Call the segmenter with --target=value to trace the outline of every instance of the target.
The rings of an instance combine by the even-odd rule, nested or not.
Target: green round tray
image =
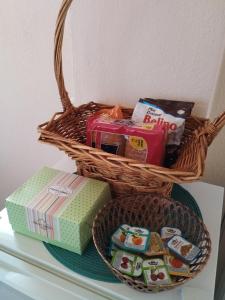
[[[66,267],[73,271],[89,278],[106,282],[121,283],[111,272],[98,254],[97,250],[95,248],[93,241],[91,241],[88,246],[83,255],[79,255],[69,251],[44,242],[45,247],[51,254],[54,258]],[[175,184],[172,193],[171,198],[187,206],[191,209],[202,219],[202,215],[200,210],[195,200],[190,193],[180,186]]]

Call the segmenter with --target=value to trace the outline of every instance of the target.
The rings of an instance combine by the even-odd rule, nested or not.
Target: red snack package
[[[157,165],[162,165],[164,157],[166,139],[167,131],[161,127],[156,125],[151,125],[151,126],[141,123],[136,123],[130,120],[114,120],[109,118],[96,116],[88,118],[87,131],[87,145],[98,148],[110,153],[116,154],[144,162]]]
[[[104,115],[98,116],[98,114],[93,116],[89,117],[87,124],[87,145],[92,146],[90,147],[101,149],[109,153],[115,154],[119,155],[124,156],[125,146],[126,141],[124,136],[121,132],[120,127],[122,126],[115,125],[113,124],[119,121],[110,118]]]

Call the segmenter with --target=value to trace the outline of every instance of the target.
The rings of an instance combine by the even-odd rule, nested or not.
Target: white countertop
[[[158,300],[165,299],[169,300],[188,299],[204,299],[213,300],[215,282],[221,218],[223,202],[223,188],[205,183],[198,182],[183,185],[195,198],[202,212],[203,218],[211,236],[212,244],[212,251],[211,256],[207,265],[201,273],[182,288],[178,288],[174,290],[157,294],[146,294],[138,292],[122,284],[116,284],[103,282],[87,278],[69,270],[54,259],[49,253],[41,242],[13,232],[8,221],[6,210],[3,210],[0,214],[0,281],[4,282],[22,291],[34,299],[61,299],[63,294],[65,299],[85,299],[100,300],[107,299],[130,300]],[[38,288],[42,284],[44,288]],[[64,170],[69,171],[68,167]],[[36,294],[35,290],[39,291]]]

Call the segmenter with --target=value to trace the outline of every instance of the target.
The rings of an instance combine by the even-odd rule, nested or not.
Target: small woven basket
[[[196,180],[203,174],[205,161],[208,147],[225,123],[225,112],[211,123],[208,119],[203,119],[196,117],[190,117],[186,122],[186,126],[182,143],[181,152],[175,165],[170,168],[166,168],[143,163],[130,159],[105,152],[99,149],[95,149],[86,145],[86,123],[89,116],[101,109],[111,107],[106,105],[91,102],[76,108],[72,105],[65,87],[63,74],[62,59],[62,50],[64,30],[66,15],[73,0],[64,0],[61,7],[58,17],[55,35],[55,74],[63,107],[63,112],[57,113],[53,116],[51,120],[42,124],[38,128],[40,135],[40,141],[54,145],[67,154],[73,159],[76,160],[79,174],[85,176],[108,181],[112,188],[113,194],[140,192],[159,192],[164,195],[169,195],[172,189],[173,183],[190,182]],[[128,119],[132,114],[132,109],[123,109],[124,114]]]
[[[144,292],[157,292],[171,289],[183,284],[196,276],[201,271],[208,261],[211,251],[211,242],[209,234],[203,222],[187,207],[169,198],[161,196],[157,194],[151,194],[147,195],[135,195],[114,199],[105,205],[95,218],[92,230],[94,242],[98,252],[104,261],[118,279],[136,290]],[[182,231],[182,235],[188,240],[199,247],[201,250],[201,256],[196,259],[190,266],[191,276],[190,278],[178,277],[173,277],[173,283],[169,285],[160,285],[162,286],[151,285],[147,286],[142,279],[135,279],[120,272],[112,267],[106,253],[112,235],[121,224],[128,224],[132,226],[138,226],[143,227],[155,232],[159,232],[162,227],[166,226],[178,228]]]

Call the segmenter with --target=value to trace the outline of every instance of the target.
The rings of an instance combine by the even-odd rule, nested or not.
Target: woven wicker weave
[[[148,195],[138,195],[123,197],[111,200],[97,215],[94,222],[92,231],[95,245],[100,255],[108,266],[118,279],[137,290],[145,292],[156,292],[174,288],[188,281],[196,276],[203,268],[206,264],[209,258],[211,250],[211,243],[209,234],[204,224],[190,209],[176,201],[171,201],[171,199],[155,194],[150,194]],[[106,252],[112,235],[121,224],[128,224],[132,226],[138,226],[147,228],[152,231],[158,231],[159,233],[162,227],[166,226],[179,228],[182,232],[184,237],[191,242],[199,247],[202,251],[201,256],[194,261],[190,267],[191,271],[191,278],[177,277],[173,277],[173,283],[169,285],[157,286],[154,285],[146,286],[143,280],[139,279],[138,280],[123,274],[118,271],[111,266],[109,257],[107,259]]]
[[[55,34],[55,74],[64,111],[60,113],[56,113],[50,121],[39,126],[40,138],[41,141],[55,145],[61,150],[65,151],[72,159],[76,160],[79,174],[105,180],[109,182],[113,191],[117,193],[124,192],[124,193],[136,191],[143,192],[151,192],[158,191],[165,195],[169,195],[172,188],[172,183],[191,182],[197,179],[203,174],[204,168],[204,164],[208,147],[214,138],[225,123],[225,112],[213,122],[195,117],[189,118],[186,123],[186,128],[182,144],[182,149],[178,160],[174,166],[170,169],[146,164],[130,159],[110,154],[98,149],[94,149],[85,145],[86,139],[86,122],[88,117],[100,109],[108,106],[91,102],[76,108],[72,105],[65,87],[63,74],[62,61],[62,49],[65,21],[67,13],[73,0],[64,0],[59,13]],[[132,109],[124,109],[125,116],[128,117],[132,115]]]

